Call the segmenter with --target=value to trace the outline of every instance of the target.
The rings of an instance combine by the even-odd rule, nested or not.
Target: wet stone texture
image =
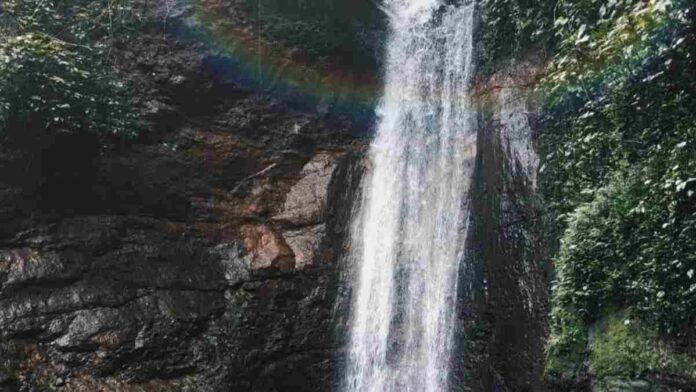
[[[539,214],[538,202],[535,196],[538,159],[535,151],[536,105],[530,93],[540,65],[533,63],[523,63],[479,80],[474,88],[480,106],[477,165],[472,192],[472,209],[466,262],[461,265],[459,291],[460,305],[458,310],[461,328],[458,332],[458,338],[456,383],[461,383],[465,391],[541,392],[546,390],[543,379],[544,345],[547,333],[547,292],[549,272],[545,266],[544,247],[538,232]]]
[[[59,390],[73,392],[189,391],[204,392],[313,392],[337,390],[345,351],[354,268],[342,257],[351,246],[347,235],[365,164],[363,157],[366,130],[343,118],[326,114],[326,110],[302,110],[254,93],[229,78],[220,79],[212,66],[217,54],[194,43],[165,36],[159,28],[139,35],[114,51],[119,71],[135,93],[133,101],[149,128],[136,142],[102,148],[92,140],[62,135],[29,147],[0,143],[0,392]],[[535,215],[528,201],[534,186],[527,170],[534,165],[525,129],[516,126],[503,129],[499,117],[524,125],[528,116],[518,116],[514,91],[505,116],[492,116],[481,130],[473,205],[472,260],[462,271],[458,369],[464,370],[453,379],[457,391],[539,391],[545,291],[533,234],[526,225]],[[168,27],[193,21],[190,8],[169,12]]]
[[[190,383],[200,390],[298,390],[291,384],[328,376],[334,352],[331,313],[336,296],[335,261],[327,239],[325,223],[330,182],[322,180],[323,191],[314,184],[305,207],[311,208],[313,221],[237,214],[235,197],[212,185],[204,209],[189,207],[189,214],[178,219],[153,213],[113,214],[66,214],[62,216],[43,216],[38,213],[17,225],[23,228],[2,238],[0,254],[0,375],[1,390],[15,390],[21,385],[33,390],[44,384],[71,390],[131,390],[118,384],[148,383],[147,390],[172,390],[162,385]],[[296,172],[278,172],[257,181],[275,183],[268,191],[292,190],[295,182],[308,182],[299,163]],[[340,190],[343,186],[333,173],[345,160],[341,154],[333,154],[331,170],[322,173]],[[134,169],[152,162],[128,157],[105,157],[105,166],[110,159],[127,160]],[[333,380],[320,380],[305,385],[311,389]],[[200,205],[202,196],[193,194],[190,203]],[[282,203],[264,209],[283,211]],[[154,379],[169,380],[163,384],[151,384]],[[294,193],[295,202],[303,196]],[[199,211],[215,211],[198,215]]]
[[[349,215],[343,212],[343,198],[355,186],[342,180],[362,146],[349,121],[296,110],[284,103],[256,95],[233,82],[216,79],[205,50],[165,37],[158,31],[135,38],[135,42],[117,51],[120,70],[137,95],[132,98],[150,127],[139,140],[124,146],[112,146],[82,154],[77,139],[54,140],[49,151],[0,143],[0,391],[226,391],[325,391],[335,384],[338,343],[334,331],[338,284],[338,245]],[[65,171],[63,165],[82,168],[71,173],[72,182],[58,183]],[[47,162],[52,153],[62,159]]]

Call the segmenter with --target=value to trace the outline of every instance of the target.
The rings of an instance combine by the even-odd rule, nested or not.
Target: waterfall
[[[379,120],[377,134],[370,148],[368,169],[363,184],[363,193],[359,209],[353,217],[351,259],[356,267],[345,390],[350,392],[446,392],[455,325],[456,299],[459,265],[462,260],[469,219],[468,193],[473,172],[476,143],[475,121],[468,91],[473,70],[473,48],[472,37],[475,4],[448,5],[439,0],[383,0],[382,5],[390,20],[390,35],[387,47],[384,93],[377,110]]]

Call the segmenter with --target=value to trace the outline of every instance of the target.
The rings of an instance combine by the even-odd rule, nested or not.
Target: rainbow
[[[374,107],[380,92],[379,82],[375,74],[359,73],[340,64],[316,64],[299,56],[280,42],[272,41],[262,35],[251,25],[241,25],[228,17],[222,3],[218,0],[188,0],[193,9],[197,25],[193,27],[183,27],[184,33],[206,44],[217,54],[211,57],[209,65],[219,77],[229,79],[247,88],[282,99],[294,106],[337,114],[371,119],[374,115]]]

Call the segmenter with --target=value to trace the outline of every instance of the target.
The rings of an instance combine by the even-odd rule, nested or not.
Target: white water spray
[[[387,46],[385,91],[378,109],[379,121],[378,131],[369,151],[370,165],[363,184],[363,199],[353,223],[351,257],[357,269],[345,390],[349,392],[446,392],[453,339],[459,264],[462,259],[469,218],[468,192],[474,167],[476,136],[469,89],[472,72],[474,4],[444,5],[441,0],[383,0],[383,7],[390,20],[391,33]]]

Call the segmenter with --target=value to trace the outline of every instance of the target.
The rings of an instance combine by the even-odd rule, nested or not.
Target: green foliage
[[[556,53],[546,78],[546,84],[552,99],[562,99],[572,92],[591,94],[594,87],[613,83],[612,88],[628,77],[630,73],[641,67],[641,63],[666,49],[668,36],[684,27],[688,23],[685,6],[680,6],[678,0],[673,5],[672,0],[643,1],[633,0],[617,0],[608,3],[591,1],[585,2],[559,3],[560,16],[555,21],[556,36],[559,42]],[[676,22],[676,26],[669,25]]]
[[[380,14],[375,2],[369,0],[308,0],[301,1],[275,0],[243,0],[240,5],[249,17],[265,35],[290,47],[298,49],[315,60],[322,57],[343,58],[350,61],[351,68],[362,67],[374,68],[376,53],[379,43],[376,34],[385,27]]]
[[[645,377],[654,372],[660,372],[692,379],[696,379],[696,359],[692,358],[685,354],[675,352],[665,344],[660,341],[657,332],[646,327],[636,320],[630,318],[625,311],[613,314],[596,326],[592,333],[593,337],[590,346],[590,372],[597,385],[602,385],[613,379],[636,379]]]
[[[134,136],[139,128],[136,119],[129,109],[127,91],[112,72],[109,41],[116,34],[122,33],[133,19],[127,16],[133,12],[123,2],[59,1],[28,0],[24,1],[9,1],[0,6],[3,36],[0,40],[0,131],[18,133],[45,130],[75,133],[85,132],[104,133],[126,136]]]
[[[70,131],[109,132],[128,135],[135,132],[134,119],[128,111],[126,98],[123,87],[114,78],[106,77],[98,72],[90,56],[84,56],[59,41],[34,34],[15,36],[0,46],[0,129],[18,130],[48,129]]]
[[[555,28],[559,45],[542,87],[547,99],[540,141],[542,161],[540,184],[551,213],[558,217],[559,250],[555,258],[557,274],[552,293],[552,336],[549,347],[549,370],[555,371],[587,350],[587,327],[617,308],[631,308],[645,327],[676,339],[687,340],[696,321],[696,134],[696,38],[693,7],[686,1],[617,1],[608,2],[587,1],[559,3]],[[604,345],[591,348],[596,373],[617,366],[637,372],[627,347],[626,355],[609,356],[611,344],[620,344],[612,337]]]
[[[577,317],[572,306],[556,308],[554,313],[551,316],[551,327],[554,331],[547,348],[546,367],[546,374],[552,378],[559,379],[573,379],[575,374],[583,373],[587,355],[587,328],[581,319]]]
[[[482,40],[485,52],[482,66],[483,72],[491,72],[502,64],[522,57],[532,50],[547,49],[553,46],[555,40],[553,32],[554,14],[557,0],[487,0],[483,4],[484,25],[482,29]]]

